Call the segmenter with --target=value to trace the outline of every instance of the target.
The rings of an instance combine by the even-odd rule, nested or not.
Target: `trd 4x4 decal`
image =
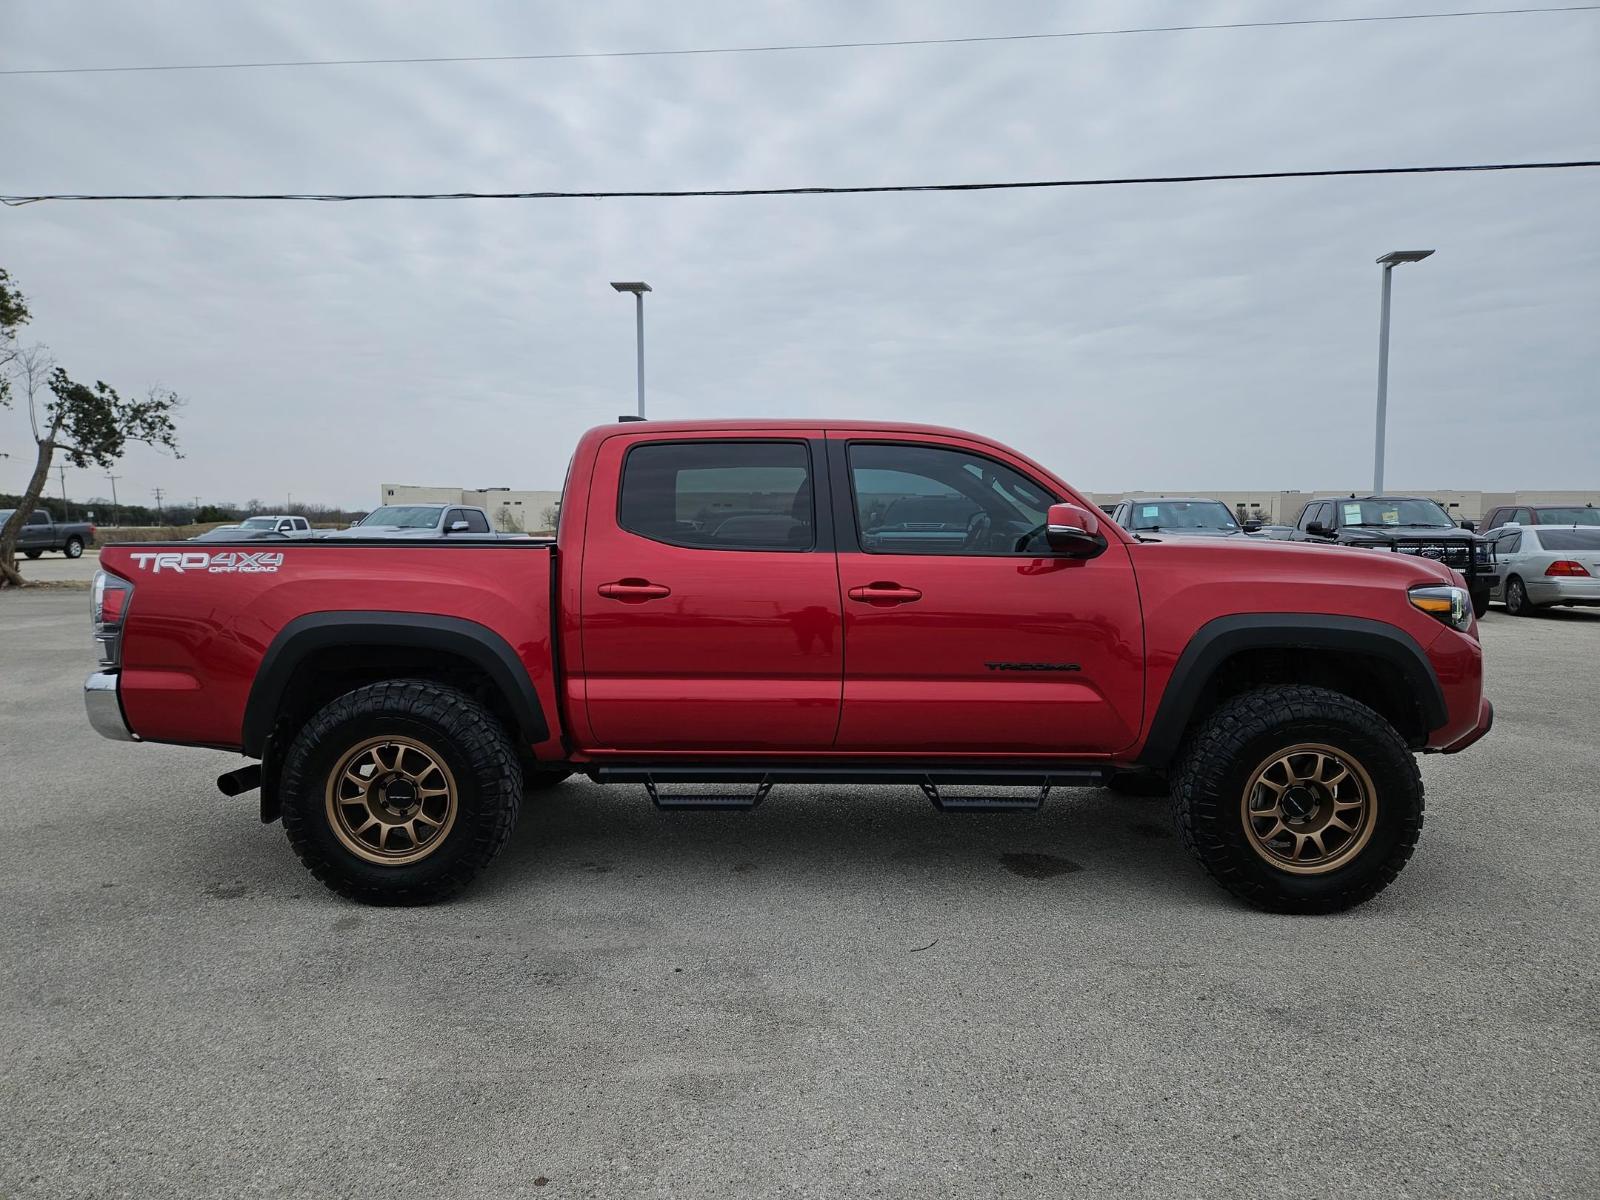
[[[140,569],[158,573],[169,571],[180,573],[196,572],[211,573],[275,573],[283,563],[283,552],[253,552],[227,551],[212,553],[199,551],[189,552],[161,551],[157,552],[134,552],[129,556]]]

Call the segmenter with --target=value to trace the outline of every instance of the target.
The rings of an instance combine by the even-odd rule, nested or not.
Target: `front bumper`
[[[1463,737],[1452,743],[1441,748],[1443,753],[1450,754],[1459,752],[1471,746],[1487,734],[1492,729],[1494,713],[1492,704],[1486,697],[1480,701],[1479,715],[1475,727]]]
[[[130,729],[122,712],[118,690],[118,675],[114,673],[96,672],[86,679],[84,685],[84,702],[89,723],[96,732],[107,739],[119,741],[136,741],[141,740]]]

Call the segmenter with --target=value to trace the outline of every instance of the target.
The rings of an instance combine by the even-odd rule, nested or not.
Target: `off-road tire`
[[[1338,912],[1366,902],[1394,880],[1413,852],[1423,821],[1423,787],[1413,754],[1389,723],[1375,711],[1341,693],[1317,687],[1288,685],[1261,688],[1226,700],[1187,740],[1171,775],[1175,815],[1182,839],[1209,874],[1228,891],[1255,907],[1272,912],[1309,914]],[[1323,743],[1356,762],[1368,775],[1377,801],[1370,836],[1353,858],[1323,874],[1294,874],[1272,865],[1250,845],[1241,811],[1245,789],[1257,767],[1278,750],[1306,743]]]
[[[71,559],[77,559],[82,556],[84,547],[82,540],[76,537],[72,537],[68,539],[63,548],[63,552],[66,558]]]
[[[285,755],[281,782],[282,818],[290,844],[307,868],[332,891],[363,903],[383,905],[426,904],[446,899],[464,889],[502,850],[516,823],[522,791],[522,769],[506,729],[481,703],[459,689],[427,680],[390,680],[366,686],[340,696],[315,713],[293,738]],[[363,860],[344,845],[327,813],[326,790],[331,773],[348,749],[377,736],[402,736],[422,743],[442,757],[454,778],[457,796],[454,820],[437,847],[419,861],[396,866]]]
[[[1111,776],[1106,784],[1107,789],[1118,795],[1137,798],[1164,798],[1171,794],[1171,784],[1166,776],[1155,772],[1133,771],[1118,771]]]
[[[1488,612],[1490,601],[1490,588],[1476,588],[1469,590],[1469,596],[1475,618],[1481,618]]]
[[[30,549],[23,552],[29,560],[36,560],[41,557],[43,551],[36,549]]]

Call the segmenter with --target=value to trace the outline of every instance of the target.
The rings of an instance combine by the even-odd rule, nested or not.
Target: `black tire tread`
[[[283,822],[291,847],[311,873],[331,890],[350,899],[373,905],[416,905],[438,902],[458,894],[502,851],[516,825],[522,791],[521,766],[505,728],[481,703],[460,689],[425,679],[394,679],[371,684],[341,695],[313,715],[294,737],[285,756],[282,776]],[[310,839],[307,821],[321,819],[304,811],[302,799],[310,788],[312,813],[320,812],[323,780],[308,777],[314,751],[331,730],[357,717],[381,714],[411,716],[438,725],[468,759],[483,801],[484,818],[463,829],[472,840],[447,871],[423,886],[376,886],[347,874]]]
[[[1369,900],[1393,882],[1413,852],[1423,823],[1423,785],[1414,755],[1388,722],[1371,708],[1339,692],[1314,686],[1282,685],[1258,688],[1227,700],[1187,739],[1171,775],[1174,813],[1182,841],[1216,882],[1243,901],[1266,911],[1288,913],[1327,913],[1345,910]],[[1272,886],[1257,870],[1245,870],[1237,851],[1218,835],[1221,806],[1238,803],[1238,797],[1219,795],[1218,786],[1247,744],[1286,725],[1298,723],[1341,725],[1390,745],[1393,766],[1402,767],[1406,786],[1414,790],[1415,805],[1404,810],[1398,839],[1387,858],[1342,887],[1330,889],[1315,897],[1288,895]]]

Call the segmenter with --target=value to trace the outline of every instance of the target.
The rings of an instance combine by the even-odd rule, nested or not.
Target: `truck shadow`
[[[1060,789],[1036,813],[937,813],[913,787],[833,788],[804,785],[777,787],[755,812],[657,811],[639,787],[599,786],[575,778],[555,789],[526,796],[519,826],[504,854],[473,890],[481,895],[527,887],[554,871],[724,879],[728,875],[776,874],[793,879],[834,880],[841,885],[898,877],[908,884],[935,874],[943,880],[1006,881],[1091,893],[1231,905],[1235,902],[1211,885],[1177,838],[1165,799],[1130,799],[1102,789]]]

